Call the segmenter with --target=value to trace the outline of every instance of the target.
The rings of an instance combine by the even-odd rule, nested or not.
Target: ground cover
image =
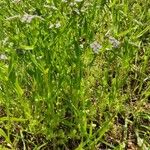
[[[101,149],[128,150],[148,150],[150,147],[149,143],[150,139],[150,38],[150,2],[147,0],[47,0],[37,0],[33,1],[29,0],[1,0],[0,3],[0,103],[0,149],[29,150],[97,150]]]

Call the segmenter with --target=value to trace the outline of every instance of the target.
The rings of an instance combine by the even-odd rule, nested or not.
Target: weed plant
[[[101,149],[128,150],[135,149],[148,150],[150,147],[150,76],[150,1],[146,0],[34,0],[1,0],[0,5],[0,107],[0,149],[5,150],[9,149],[16,150],[97,150]]]

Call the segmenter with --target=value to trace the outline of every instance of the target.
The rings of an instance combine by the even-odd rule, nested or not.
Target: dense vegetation
[[[135,149],[148,150],[150,147],[150,76],[150,1],[146,0],[1,0],[0,5],[0,107],[0,149],[5,150],[11,149],[14,150],[97,150],[101,149],[130,150],[137,150]]]

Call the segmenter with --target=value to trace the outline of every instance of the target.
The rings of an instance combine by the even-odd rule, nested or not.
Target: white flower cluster
[[[4,54],[0,54],[0,60],[7,60],[7,56]]]
[[[100,49],[103,47],[96,41],[94,41],[94,42],[90,44],[90,46],[93,50],[94,53],[98,54]]]
[[[22,22],[30,23],[34,18],[38,18],[42,20],[44,19],[42,18],[41,17],[36,15],[31,15],[26,13],[21,17],[20,21],[21,19],[21,23]]]
[[[54,23],[56,24],[50,24],[49,28],[51,29],[52,28],[60,28],[61,27],[61,23],[59,22]]]
[[[120,46],[120,42],[116,39],[110,35],[110,31],[108,31],[105,35],[109,40],[109,41],[113,48],[118,48]]]

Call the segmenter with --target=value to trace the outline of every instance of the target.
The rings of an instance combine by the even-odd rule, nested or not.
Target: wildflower
[[[59,28],[61,26],[60,22],[58,22],[55,24],[55,28]]]
[[[95,128],[96,126],[96,124],[92,123],[92,127]]]
[[[99,44],[99,43],[95,41],[95,43],[94,41],[91,45],[90,43],[90,46],[93,50],[94,53],[98,54],[100,49],[103,47]]]
[[[0,60],[7,60],[7,56],[5,54],[1,54],[0,56]]]
[[[34,18],[38,18],[43,20],[44,19],[36,15],[30,15],[26,13],[26,14],[23,15],[21,19],[21,22],[25,22],[30,23]]]
[[[113,37],[109,37],[109,40],[111,44],[112,44],[114,48],[118,48],[120,44],[120,42]]]
[[[84,45],[82,44],[80,44],[80,48],[83,49],[84,47]]]

